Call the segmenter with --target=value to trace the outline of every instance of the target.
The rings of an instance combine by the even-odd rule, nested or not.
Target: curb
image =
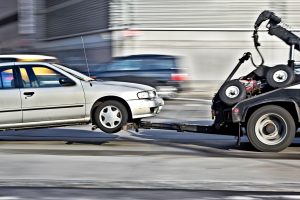
[[[43,180],[21,179],[9,179],[5,180],[3,178],[0,182],[0,187],[23,187],[27,188],[36,187],[63,188],[80,188],[123,189],[139,189],[180,190],[194,190],[217,191],[241,191],[270,192],[300,192],[300,182],[286,182],[282,183],[266,182],[239,182],[204,181],[137,181],[114,181],[106,180],[108,181],[78,180]]]

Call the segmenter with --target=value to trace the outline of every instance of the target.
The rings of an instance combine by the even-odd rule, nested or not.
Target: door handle
[[[30,97],[34,95],[34,92],[25,92],[23,93],[26,97]]]

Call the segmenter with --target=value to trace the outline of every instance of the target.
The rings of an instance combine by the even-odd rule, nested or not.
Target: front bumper
[[[164,103],[163,99],[159,97],[155,97],[157,98],[149,99],[144,99],[128,100],[127,102],[131,110],[132,115],[132,119],[143,118],[147,117],[151,117],[160,112]]]

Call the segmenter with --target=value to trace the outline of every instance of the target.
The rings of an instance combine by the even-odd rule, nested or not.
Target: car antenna
[[[85,48],[83,37],[81,36],[82,43],[84,52],[85,59],[88,72],[89,78],[91,76],[88,62]]]

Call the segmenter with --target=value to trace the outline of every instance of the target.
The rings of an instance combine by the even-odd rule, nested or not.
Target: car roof
[[[5,55],[0,55],[0,61],[3,60],[7,60],[11,59],[11,61],[13,60],[17,62],[36,62],[50,60],[57,60],[57,58],[52,56],[41,55],[29,54],[9,54]]]
[[[0,68],[3,67],[9,66],[20,65],[48,65],[50,64],[51,66],[51,63],[47,62],[37,62],[39,61],[35,62],[36,61],[30,62],[13,62],[9,61],[7,62],[0,62]]]

